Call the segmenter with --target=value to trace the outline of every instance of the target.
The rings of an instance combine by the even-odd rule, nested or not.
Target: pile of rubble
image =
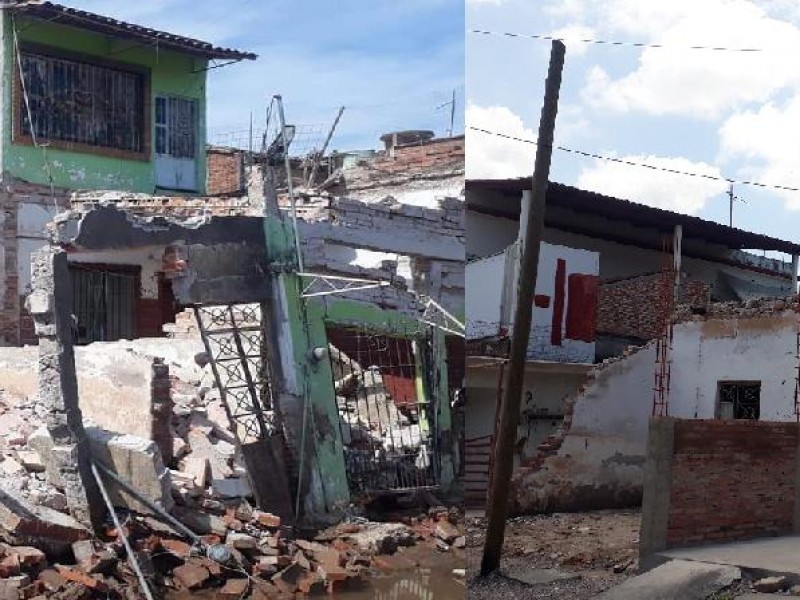
[[[709,319],[729,319],[767,317],[784,313],[788,311],[800,311],[800,305],[796,296],[781,298],[753,298],[741,301],[711,302],[699,312],[690,305],[680,303],[676,308],[674,319],[676,323],[688,321],[701,321]]]
[[[347,522],[325,530],[311,539],[292,539],[290,528],[284,527],[277,516],[257,510],[244,503],[227,506],[221,516],[176,510],[176,516],[197,529],[195,540],[180,536],[155,518],[130,512],[123,521],[122,532],[132,547],[136,562],[152,591],[184,593],[212,589],[216,598],[286,598],[362,588],[375,571],[418,568],[417,562],[402,555],[405,548],[419,544],[434,546],[440,551],[464,552],[465,539],[455,522],[461,517],[444,509],[436,509],[404,523]],[[121,533],[109,524],[103,541],[90,538],[89,533],[67,515],[33,506],[11,494],[1,492],[0,531],[8,543],[0,544],[0,599],[51,598],[75,600],[94,598],[144,598],[127,557]]]
[[[361,492],[369,492],[376,489],[410,488],[425,482],[431,466],[431,440],[424,434],[417,404],[393,396],[380,367],[375,365],[365,367],[333,346],[329,346],[330,352],[334,359],[335,386],[338,410],[343,424],[342,433],[346,459],[351,485]]]
[[[416,568],[415,559],[403,556],[406,546],[426,547],[434,552],[461,553],[465,540],[458,527],[459,515],[439,508],[401,523],[373,523],[357,517],[305,540],[295,537],[296,531],[277,516],[253,508],[245,466],[228,426],[228,419],[206,364],[191,351],[170,361],[170,448],[162,461],[161,442],[109,431],[85,421],[86,429],[95,459],[110,468],[160,510],[154,510],[107,481],[109,492],[122,523],[120,532],[110,520],[100,540],[68,514],[64,485],[50,462],[53,442],[44,426],[45,410],[33,390],[25,392],[12,386],[0,391],[0,600],[38,598],[145,598],[123,541],[129,541],[135,562],[158,597],[172,590],[176,598],[203,589],[220,598],[285,598],[362,586],[378,570]],[[398,427],[419,456],[419,426],[396,409],[377,370],[371,380],[363,379],[350,391],[342,387],[342,409],[359,413],[356,403],[379,402],[384,417],[365,429],[369,444],[390,452]],[[0,355],[0,373],[4,379],[36,358],[36,353],[21,348],[12,360]],[[184,527],[166,525],[164,512]],[[134,352],[151,356],[138,346]]]

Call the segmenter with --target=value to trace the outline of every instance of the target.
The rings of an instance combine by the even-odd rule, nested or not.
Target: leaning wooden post
[[[480,575],[487,575],[499,568],[508,508],[509,488],[513,466],[513,454],[519,417],[519,410],[524,379],[525,365],[532,321],[533,303],[537,277],[540,245],[542,239],[546,198],[565,48],[561,41],[553,40],[543,108],[540,122],[533,179],[532,204],[528,213],[519,275],[517,279],[517,290],[507,382],[500,407],[500,427],[494,449],[492,483],[488,498],[487,512],[488,522]]]

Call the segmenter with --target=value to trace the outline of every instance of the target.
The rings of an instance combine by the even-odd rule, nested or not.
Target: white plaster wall
[[[565,334],[568,302],[566,282],[571,274],[585,274],[597,276],[599,265],[599,257],[597,253],[579,249],[553,245],[545,243],[540,247],[539,269],[536,286],[536,293],[550,296],[550,306],[546,308],[534,307],[533,314],[533,322],[527,357],[565,362],[593,363],[595,355],[595,343],[568,339]],[[554,325],[552,320],[555,301],[556,271],[557,262],[560,258],[566,261],[566,274],[564,288],[564,310],[560,324]],[[560,327],[563,334],[561,346],[552,345],[551,336],[554,327]]]
[[[755,318],[742,320],[712,321],[689,323],[676,327],[673,345],[673,382],[670,398],[670,415],[683,418],[714,418],[716,412],[718,383],[726,381],[761,381],[760,419],[778,421],[794,420],[794,388],[797,362],[796,354],[796,316],[790,313],[783,316]]]
[[[438,208],[440,200],[444,198],[460,198],[464,192],[464,180],[461,174],[439,180],[428,180],[420,182],[412,182],[401,185],[392,185],[364,190],[356,190],[349,192],[348,196],[368,202],[379,202],[390,196],[403,204],[433,208]]]
[[[565,334],[568,303],[566,280],[572,274],[585,274],[597,276],[599,259],[597,253],[543,243],[540,249],[536,293],[550,297],[550,307],[534,307],[528,354],[528,359],[547,360],[566,362],[593,363],[595,355],[595,343],[568,339],[563,334],[561,345],[553,345],[551,339],[553,327],[557,262],[562,258],[566,263],[566,275],[564,289],[564,312],[560,323],[556,325]],[[512,246],[507,252],[468,263],[466,269],[467,337],[474,339],[497,335],[502,327],[511,327],[513,323],[513,306],[516,296],[516,284],[506,273],[513,273],[514,264],[517,260],[516,246]]]
[[[521,483],[519,499],[523,510],[537,510],[557,504],[563,508],[597,508],[614,505],[620,498],[631,499],[641,494],[649,420],[652,413],[656,346],[652,342],[641,350],[600,370],[594,382],[574,405],[572,424],[556,456],[547,459],[544,468],[525,477]],[[779,316],[732,320],[717,320],[677,324],[674,329],[669,415],[682,418],[715,418],[718,384],[727,381],[761,381],[761,420],[794,421],[793,389],[797,363],[795,356],[796,332],[796,315],[788,313]],[[587,505],[576,505],[576,498],[591,499]]]
[[[136,265],[141,266],[141,293],[143,298],[150,299],[158,299],[158,280],[157,273],[162,269],[162,258],[165,250],[164,246],[151,246],[140,248],[97,252],[93,251],[82,251],[69,254],[69,261],[79,263],[95,263],[119,265]]]
[[[48,243],[45,231],[46,226],[59,211],[55,206],[45,206],[38,204],[21,202],[18,206],[17,221],[17,270],[19,295],[28,295],[31,291],[31,255],[36,251],[44,247]]]
[[[525,375],[520,411],[520,437],[527,435],[528,427],[526,414],[531,413],[554,415],[560,417],[564,414],[564,400],[577,392],[586,379],[586,372],[544,372],[531,365]],[[494,426],[496,399],[498,387],[499,365],[483,368],[467,368],[466,387],[467,399],[466,422],[467,438],[479,437],[492,434]]]
[[[502,309],[503,289],[505,285],[506,254],[499,254],[466,264],[465,272],[466,288],[465,292],[466,302],[466,334],[469,339],[476,339],[498,335],[502,320]]]

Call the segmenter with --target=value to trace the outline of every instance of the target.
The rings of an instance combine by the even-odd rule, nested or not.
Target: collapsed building
[[[181,559],[166,571],[180,589],[234,582],[232,598],[248,591],[306,593],[357,577],[371,559],[344,551],[343,536],[356,535],[362,506],[379,495],[423,497],[429,505],[458,492],[459,457],[453,407],[463,379],[464,258],[463,137],[443,140],[394,136],[383,153],[327,170],[325,185],[306,187],[291,195],[281,187],[280,170],[262,162],[247,170],[245,188],[235,190],[240,171],[225,174],[205,144],[205,77],[212,62],[250,60],[256,56],[45,2],[17,2],[0,11],[7,50],[5,85],[16,85],[13,105],[0,104],[15,126],[3,145],[4,259],[0,276],[3,291],[0,414],[3,457],[0,478],[0,561],[15,588],[43,589],[47,562],[66,556],[79,566],[59,568],[52,590],[109,590],[116,561],[92,538],[115,538],[116,550],[145,570],[163,549]],[[364,554],[386,553],[420,536],[401,526],[364,542]],[[438,510],[427,528],[446,549],[463,542],[446,510]],[[321,527],[344,519],[349,527],[324,539],[338,550],[293,539],[301,526]],[[247,577],[220,571],[222,559],[195,557],[189,547],[219,550],[221,540],[237,557]],[[72,92],[72,80],[92,102],[68,104],[56,115],[50,108]],[[351,167],[373,173],[361,187],[341,183]],[[109,532],[106,517],[132,516]],[[119,101],[120,112],[94,110],[110,100]],[[46,554],[19,559],[34,544]],[[215,185],[215,176],[228,177],[228,190]],[[172,523],[169,535],[152,517]],[[52,74],[66,70],[76,76],[65,80]],[[136,537],[133,552],[125,535]]]
[[[25,303],[38,335],[39,386],[21,385],[19,394],[36,400],[16,405],[17,416],[45,414],[43,430],[15,429],[14,464],[37,464],[43,475],[17,489],[30,502],[42,501],[96,529],[106,511],[90,469],[99,463],[132,486],[139,496],[111,487],[115,505],[141,511],[150,502],[196,527],[229,504],[252,499],[256,507],[287,523],[325,524],[352,513],[354,506],[383,494],[455,493],[459,458],[454,432],[452,404],[463,377],[463,217],[462,199],[441,197],[434,208],[399,204],[392,196],[373,203],[325,195],[308,199],[295,230],[290,214],[267,187],[259,206],[212,197],[155,197],[119,192],[73,193],[72,210],[59,214],[49,226],[49,245],[33,254],[32,291]],[[296,249],[299,238],[303,265],[301,270]]]
[[[793,312],[800,245],[557,184],[550,184],[541,255],[513,481],[512,510],[520,513],[636,506],[641,503],[650,415],[663,413],[687,419],[795,419],[796,318]],[[483,504],[490,476],[489,453],[494,432],[496,402],[503,376],[513,299],[519,214],[525,211],[524,180],[467,182],[467,229],[468,233],[467,300],[468,369],[467,374],[467,487],[475,504]],[[494,272],[499,291],[472,287],[473,277],[485,282]],[[790,260],[768,258],[746,251],[754,248],[784,253]]]

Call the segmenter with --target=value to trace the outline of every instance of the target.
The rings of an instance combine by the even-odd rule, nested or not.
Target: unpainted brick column
[[[54,444],[51,460],[64,485],[69,511],[79,522],[100,532],[105,514],[105,506],[91,471],[91,453],[88,439],[84,429],[80,407],[74,355],[72,321],[72,293],[66,253],[62,250],[46,247],[33,255],[33,292],[27,300],[27,309],[34,318],[36,334],[39,338],[39,398],[48,410],[44,421]]]
[[[0,194],[0,206],[3,211],[2,230],[2,252],[4,284],[3,288],[2,307],[0,314],[0,332],[6,345],[17,345],[19,341],[20,308],[19,303],[17,254],[18,248],[17,228],[18,214],[18,206],[17,199],[12,192],[5,191]]]
[[[174,405],[171,395],[171,382],[169,368],[162,358],[155,358],[152,365],[151,388],[152,438],[158,447],[165,465],[169,465],[173,458],[173,438],[170,425],[172,418]]]
[[[667,417],[655,417],[650,419],[647,452],[647,459],[644,475],[641,528],[640,533],[639,556],[640,567],[645,570],[655,567],[659,561],[652,555],[666,549],[668,524],[670,509],[670,498],[674,449],[674,435],[675,419]]]

